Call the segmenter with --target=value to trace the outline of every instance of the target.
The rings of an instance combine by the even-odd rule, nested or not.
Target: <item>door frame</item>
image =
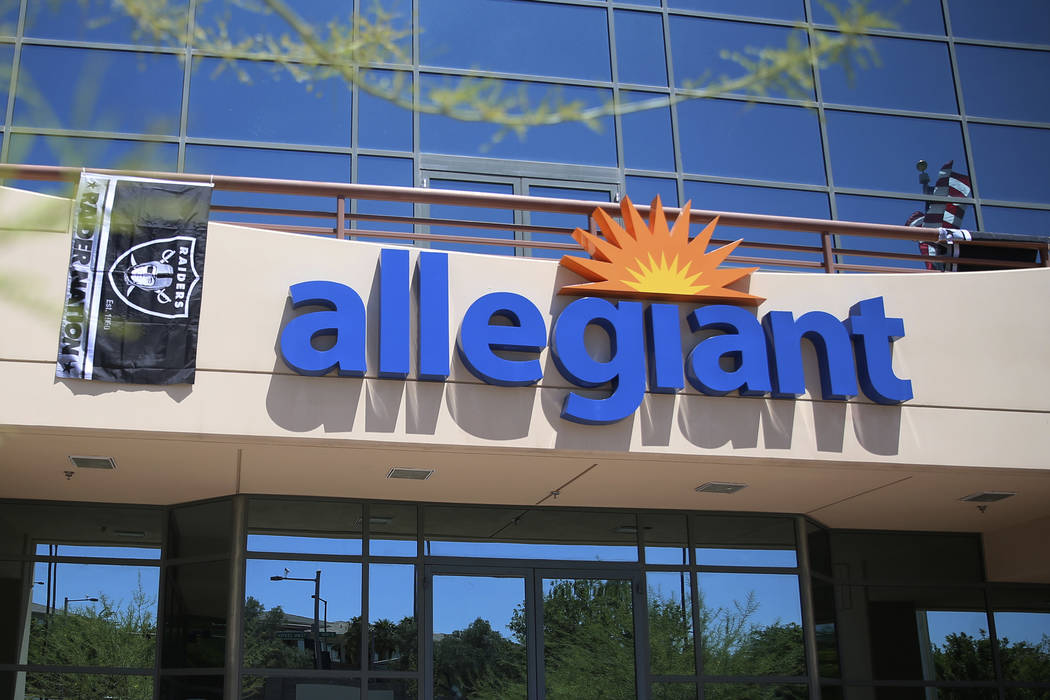
[[[633,628],[634,632],[635,698],[648,698],[648,657],[647,601],[644,572],[635,567],[595,566],[588,563],[566,563],[563,567],[556,562],[545,561],[534,564],[487,564],[479,562],[425,564],[423,575],[423,601],[424,645],[422,662],[424,698],[434,698],[433,632],[433,576],[451,576],[501,578],[516,578],[524,580],[526,621],[527,700],[542,700],[546,697],[543,628],[543,580],[548,579],[596,579],[629,581],[631,585]]]

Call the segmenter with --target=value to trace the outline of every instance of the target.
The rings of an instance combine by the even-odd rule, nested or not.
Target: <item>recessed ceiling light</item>
[[[1013,492],[985,491],[972,494],[959,499],[966,502],[987,503],[999,501],[1017,495]]]
[[[107,469],[112,470],[116,468],[115,462],[112,457],[94,456],[69,456],[70,461],[76,468],[95,469]]]
[[[386,478],[397,479],[426,480],[433,474],[434,470],[430,469],[399,467],[394,467],[389,472]]]
[[[708,482],[696,487],[695,491],[705,493],[709,493],[730,494],[735,493],[747,487],[747,484],[722,482]]]
[[[637,534],[638,530],[637,526],[631,525],[622,525],[615,528],[614,532],[618,534]]]

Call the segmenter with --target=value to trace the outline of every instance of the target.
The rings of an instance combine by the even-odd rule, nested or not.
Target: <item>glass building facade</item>
[[[1050,587],[986,582],[979,534],[834,531],[800,515],[509,507],[241,496],[169,507],[6,501],[0,510],[0,698],[298,698],[847,698],[994,698],[1006,700],[1050,697]],[[896,23],[870,37],[879,61],[852,73],[833,61],[815,73],[810,94],[783,92],[688,100],[696,81],[741,70],[726,54],[796,41],[804,47],[833,28],[836,5],[807,0],[387,0],[405,60],[376,66],[369,80],[400,80],[414,100],[463,76],[499,79],[508,91],[593,105],[660,98],[673,104],[600,119],[594,128],[574,123],[530,129],[524,136],[397,107],[322,71],[259,60],[224,61],[209,50],[157,41],[102,0],[0,0],[1,162],[110,167],[423,187],[608,201],[624,196],[707,209],[901,224],[925,202],[914,163],[925,158],[932,172],[948,160],[974,184],[963,226],[992,232],[1043,233],[1050,229],[1050,90],[1050,5],[1036,1],[924,0],[871,2]],[[231,43],[288,33],[287,23],[260,3],[172,0],[178,21],[229,35]],[[289,4],[314,27],[376,10],[368,0],[301,0]],[[457,206],[354,201],[348,213],[465,217]],[[215,205],[274,206],[274,196],[216,193]],[[530,224],[565,227],[572,217],[534,214]],[[298,197],[280,206],[329,209],[331,202]],[[15,186],[60,193],[59,185],[19,182]],[[750,230],[737,233],[758,241],[785,234]]]
[[[803,517],[771,514],[508,507],[238,496],[165,508],[14,502],[3,503],[0,665],[3,698],[222,698],[232,683],[241,698],[360,698],[488,698],[1040,698],[1050,693],[1050,588],[985,582],[979,535],[828,530]]]
[[[729,54],[749,56],[763,47],[808,46],[835,27],[833,13],[848,6],[845,0],[825,4],[814,0],[665,0],[552,2],[547,0],[335,0],[288,3],[323,37],[330,21],[347,30],[350,13],[390,12],[391,61],[368,72],[366,82],[398,81],[405,98],[419,104],[464,76],[498,80],[504,95],[526,95],[535,107],[546,97],[587,106],[665,99],[673,105],[600,118],[593,128],[574,123],[530,129],[522,138],[498,127],[401,109],[316,67],[240,60],[234,67],[199,47],[161,42],[103,0],[6,0],[0,19],[0,65],[5,66],[2,162],[116,167],[458,189],[604,200],[625,193],[642,203],[659,193],[667,205],[692,200],[694,208],[902,224],[924,201],[914,164],[925,158],[933,174],[948,161],[974,185],[962,226],[984,231],[1041,234],[1050,226],[1050,193],[1042,164],[1050,153],[1050,102],[1042,78],[1050,67],[1050,10],[1032,1],[922,0],[870,2],[894,27],[872,31],[867,67],[828,59],[804,92],[771,87],[760,96],[726,94],[717,99],[689,100],[690,90],[706,81],[738,77],[743,69]],[[231,51],[289,33],[289,25],[262,1],[170,0],[178,29],[226,37]],[[351,213],[405,213],[405,205],[351,202]],[[259,201],[226,193],[217,204]],[[762,232],[744,231],[751,240],[764,240]]]

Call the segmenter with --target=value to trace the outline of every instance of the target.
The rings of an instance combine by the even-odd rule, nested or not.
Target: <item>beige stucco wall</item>
[[[498,460],[524,460],[533,465],[572,461],[563,474],[574,474],[595,460],[623,467],[616,497],[592,494],[583,504],[687,507],[670,498],[649,503],[640,482],[663,478],[644,464],[690,464],[682,482],[692,483],[720,464],[722,478],[773,471],[818,470],[794,483],[799,489],[828,488],[827,497],[807,505],[779,503],[780,509],[835,508],[840,499],[859,505],[841,522],[864,526],[862,494],[919,474],[971,479],[976,491],[1012,480],[1034,497],[1027,509],[992,525],[978,523],[970,529],[987,530],[1045,516],[1050,480],[1046,450],[1050,426],[1050,323],[1044,307],[1050,295],[1050,269],[956,274],[843,275],[755,273],[749,291],[768,299],[757,312],[824,310],[844,319],[850,306],[864,298],[884,296],[887,315],[903,317],[907,336],[893,346],[895,373],[912,381],[916,398],[902,406],[881,406],[861,397],[846,403],[820,401],[808,394],[798,400],[702,396],[690,387],[677,396],[648,394],[636,416],[609,426],[581,426],[559,418],[561,404],[569,388],[544,351],[545,378],[537,387],[505,388],[484,385],[456,360],[448,383],[375,379],[378,246],[214,224],[210,226],[196,380],[194,386],[146,387],[54,379],[54,363],[69,244],[65,201],[6,190],[0,200],[10,230],[0,232],[0,273],[9,281],[0,299],[0,379],[0,424],[22,435],[116,435],[230,446],[221,464],[192,482],[212,484],[203,490],[187,487],[193,497],[241,488],[236,480],[252,476],[245,457],[259,446],[330,449],[348,446],[381,454],[454,455],[475,483]],[[369,312],[369,376],[364,379],[297,376],[286,367],[275,352],[280,329],[289,315],[288,286],[315,278],[348,283],[365,298]],[[453,328],[473,300],[489,291],[512,291],[530,298],[550,321],[572,298],[554,295],[560,284],[578,280],[554,261],[449,253]],[[535,502],[535,495],[557,487],[560,471],[527,495],[453,492],[440,498]],[[311,481],[306,469],[297,481],[279,487],[262,478],[250,490],[291,489]],[[0,496],[26,493],[25,484],[0,481]],[[45,201],[31,225],[13,214]],[[807,383],[813,388],[819,382],[810,352]],[[260,456],[259,474],[280,470]],[[850,485],[836,496],[836,481]],[[749,507],[777,507],[775,500]]]
[[[24,399],[0,407],[2,423],[246,436],[344,439],[449,445],[612,450],[618,452],[822,459],[1040,469],[1046,466],[1044,436],[1050,427],[1050,374],[1046,365],[1050,328],[1044,306],[1050,292],[1050,269],[946,275],[844,275],[755,273],[750,291],[768,299],[757,312],[824,310],[844,319],[852,303],[883,295],[888,315],[904,318],[907,336],[893,346],[895,371],[912,382],[916,398],[900,407],[876,405],[861,397],[846,404],[817,400],[808,394],[797,401],[703,396],[690,386],[678,396],[648,395],[636,417],[608,426],[581,426],[559,418],[561,402],[570,388],[544,351],[545,376],[537,387],[507,388],[485,385],[455,359],[448,383],[375,379],[379,246],[213,224],[210,231],[195,385],[150,390],[76,381],[51,381],[68,243],[65,233],[42,233],[5,244],[4,269],[21,274],[32,305],[3,299],[4,327],[19,329],[0,336],[0,377]],[[301,377],[290,371],[278,357],[276,346],[283,322],[291,315],[288,286],[309,279],[335,280],[355,288],[366,301],[369,313],[369,379]],[[548,322],[573,298],[553,294],[563,284],[576,278],[552,261],[450,253],[451,317],[454,330],[469,304],[487,291],[512,291],[534,300]],[[806,375],[810,388],[818,383],[811,352]],[[686,351],[696,340],[684,329]]]

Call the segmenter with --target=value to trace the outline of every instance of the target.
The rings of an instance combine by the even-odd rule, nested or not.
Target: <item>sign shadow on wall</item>
[[[55,377],[52,383],[64,385],[73,396],[97,396],[116,392],[159,393],[165,394],[174,402],[179,403],[186,399],[192,392],[193,386],[189,384],[157,385],[133,384],[115,382],[74,379],[66,379]]]

